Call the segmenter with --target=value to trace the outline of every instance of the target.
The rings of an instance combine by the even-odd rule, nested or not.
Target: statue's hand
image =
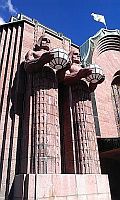
[[[42,62],[44,64],[49,63],[54,57],[54,55],[50,52],[46,52],[42,54],[40,58],[40,62]]]
[[[94,92],[95,88],[96,90],[97,84],[98,83],[91,83],[90,81],[89,88],[90,92]]]
[[[66,65],[65,69],[68,70],[71,68],[71,62],[69,60],[68,63]]]
[[[84,69],[80,69],[77,75],[78,77],[78,79],[85,78],[91,74],[92,72],[92,70],[91,69],[83,68]]]
[[[103,76],[97,83],[97,84],[101,84],[105,79],[105,75],[103,75]]]
[[[91,83],[90,81],[89,88],[91,92],[94,92],[95,88],[96,90],[97,85],[102,83],[105,79],[105,75],[103,75],[103,77],[96,83]]]

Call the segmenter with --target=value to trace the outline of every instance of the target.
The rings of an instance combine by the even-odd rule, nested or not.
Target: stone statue
[[[40,67],[42,67],[46,64],[50,62],[50,61],[53,57],[53,56],[49,50],[50,50],[50,40],[45,36],[41,36],[33,49],[34,50],[29,50],[25,56],[25,66],[24,66],[26,71],[29,72],[38,72]]]
[[[92,70],[87,68],[83,68],[83,67],[80,61],[80,57],[79,52],[73,51],[72,51],[69,53],[70,61],[68,64],[68,70],[62,71],[62,70],[57,73],[58,74],[58,78],[59,82],[63,82],[68,85],[72,85],[76,83],[79,80],[83,78],[85,78],[92,73]],[[104,78],[99,81],[100,82],[94,83],[89,83],[89,88],[91,93],[92,92],[96,89],[97,85],[98,84],[102,83],[104,80]]]
[[[25,56],[25,61],[21,63],[18,70],[17,70],[11,91],[11,96],[12,106],[10,111],[10,115],[12,119],[14,116],[14,114],[21,115],[23,112],[23,105],[24,97],[26,90],[27,72],[28,74],[30,73],[37,72],[41,69],[40,68],[45,66],[45,64],[49,63],[53,56],[50,52],[49,50],[50,48],[50,40],[44,35],[39,38],[38,41],[33,49],[28,51]]]
[[[100,168],[98,152],[97,147],[96,135],[94,125],[94,121],[92,109],[91,94],[96,88],[98,84],[89,83],[84,79],[93,72],[89,69],[83,68],[80,62],[80,58],[79,53],[75,51],[71,51],[69,55],[70,59],[69,68],[68,70],[63,72],[62,70],[57,72],[59,82],[61,86],[61,94],[59,94],[60,98],[60,112],[61,132],[62,138],[61,142],[62,160],[62,173],[76,173],[80,174],[93,173],[100,173]],[[90,147],[94,145],[94,150]],[[67,155],[69,151],[69,156]]]
[[[50,67],[49,63],[53,57],[52,53],[50,51],[50,40],[45,36],[41,36],[33,49],[34,50],[29,50],[25,56],[25,60],[20,68],[21,70],[23,67],[23,74],[26,74],[24,85],[21,83],[20,72],[19,75],[19,91],[17,91],[17,98],[21,97],[22,101],[18,101],[17,112],[20,116],[21,124],[20,130],[21,138],[20,144],[21,148],[19,152],[21,152],[19,156],[20,158],[18,162],[19,168],[19,173],[35,173],[39,174],[56,173],[60,173],[61,171],[60,139],[59,117],[58,102],[58,83],[56,75],[55,70]]]

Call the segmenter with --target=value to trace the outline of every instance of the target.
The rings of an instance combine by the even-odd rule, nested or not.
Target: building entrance
[[[115,149],[108,151],[100,153],[100,158],[101,168],[102,174],[108,174],[109,181],[111,193],[112,200],[119,200],[120,198],[120,185],[119,187],[120,179],[120,148],[116,149]]]

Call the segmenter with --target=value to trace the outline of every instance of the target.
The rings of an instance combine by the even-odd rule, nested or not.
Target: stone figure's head
[[[71,51],[69,54],[69,56],[72,64],[73,63],[80,64],[80,53],[76,51]]]
[[[38,51],[42,49],[49,51],[50,47],[50,39],[44,35],[45,36],[41,36],[38,40],[35,46],[35,50]]]

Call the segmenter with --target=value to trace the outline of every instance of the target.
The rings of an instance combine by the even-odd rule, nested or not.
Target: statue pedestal
[[[94,200],[111,200],[110,193],[109,184],[107,175],[95,174],[87,174],[83,175],[79,174],[22,174],[20,175],[16,175],[14,181],[14,188],[12,194],[12,200],[20,200],[24,199],[35,200],[55,200]]]

